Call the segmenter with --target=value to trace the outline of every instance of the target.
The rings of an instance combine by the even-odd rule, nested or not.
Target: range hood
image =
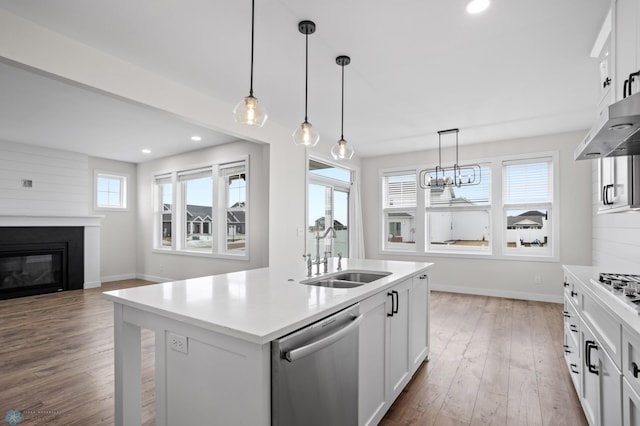
[[[635,155],[640,154],[640,91],[623,99],[611,105],[603,110],[596,125],[591,129],[577,148],[574,153],[575,160],[581,160],[605,157]]]

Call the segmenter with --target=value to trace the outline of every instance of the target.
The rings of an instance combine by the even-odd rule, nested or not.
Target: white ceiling
[[[317,32],[309,37],[309,120],[319,131],[326,151],[340,137],[340,67],[334,63],[336,55],[347,54],[353,61],[345,69],[345,112],[344,135],[359,156],[372,156],[437,147],[437,130],[460,127],[460,143],[475,143],[590,128],[598,101],[598,63],[588,56],[610,4],[609,0],[495,0],[482,15],[467,15],[464,0],[404,0],[394,1],[348,0],[256,0],[254,94],[268,107],[269,119],[293,130],[304,118],[304,36],[298,32],[297,23],[304,18],[317,22]],[[250,0],[175,0],[55,0],[0,0],[0,6],[9,12],[176,81],[232,105],[249,93]],[[0,64],[0,139],[84,152],[90,155],[135,162],[236,140],[162,112],[26,71],[7,64]],[[188,138],[197,133],[205,139],[199,145]],[[140,148],[152,149],[152,156],[141,156]]]

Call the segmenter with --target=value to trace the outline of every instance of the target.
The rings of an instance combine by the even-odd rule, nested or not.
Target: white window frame
[[[220,258],[242,260],[249,260],[250,234],[249,224],[250,220],[249,200],[250,196],[249,155],[236,157],[232,160],[228,161],[195,165],[155,175],[152,181],[154,198],[154,227],[153,252],[177,254],[190,256]],[[201,176],[202,172],[211,173],[212,181],[212,223],[210,231],[212,242],[212,248],[200,249],[186,246],[186,192],[185,187],[190,172]],[[241,251],[226,250],[226,228],[227,224],[226,213],[227,190],[226,179],[220,175],[220,169],[229,164],[244,165],[246,187],[245,218],[245,249]],[[158,180],[170,180],[172,191],[172,246],[162,246],[162,212],[164,204],[160,197]]]
[[[560,204],[559,177],[559,153],[555,151],[542,152],[477,159],[468,163],[488,164],[491,170],[491,180],[489,236],[489,250],[475,250],[471,249],[455,250],[450,248],[437,250],[430,249],[427,222],[426,191],[418,186],[416,216],[416,230],[415,247],[401,247],[386,243],[387,213],[393,210],[384,206],[384,176],[391,174],[403,174],[414,171],[417,177],[420,170],[426,169],[432,165],[418,165],[392,168],[379,170],[379,218],[380,230],[378,250],[381,255],[450,257],[486,258],[509,260],[555,262],[559,261],[560,234],[559,229]],[[503,163],[510,161],[526,161],[550,157],[553,169],[553,201],[544,207],[548,209],[551,223],[549,250],[539,251],[537,247],[529,250],[507,250],[506,243],[507,222],[502,190],[503,182]],[[484,210],[484,206],[447,207],[448,210]],[[508,210],[516,210],[519,205],[508,205]],[[541,207],[541,203],[524,205],[528,207]]]
[[[103,211],[129,211],[128,202],[128,189],[129,175],[125,173],[94,170],[94,210]],[[119,181],[119,202],[117,206],[103,205],[99,204],[99,188],[98,181],[102,178]]]
[[[383,250],[390,253],[415,253],[423,238],[422,225],[420,224],[419,205],[424,206],[424,196],[419,188],[418,176],[418,172],[416,168],[403,168],[401,169],[389,170],[380,174],[380,180],[381,196],[380,203],[383,207],[381,230],[381,242]],[[416,188],[416,199],[415,206],[406,206],[390,207],[387,202],[386,178],[392,176],[406,176],[414,175]],[[413,243],[395,242],[389,241],[388,234],[389,214],[413,214],[413,220],[414,224],[412,233],[413,237]]]

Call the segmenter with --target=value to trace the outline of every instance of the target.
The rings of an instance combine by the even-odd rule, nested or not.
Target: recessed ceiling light
[[[476,14],[481,12],[487,9],[490,3],[490,0],[471,0],[467,5],[466,9],[468,13],[472,14]]]
[[[142,149],[142,153],[145,154],[150,154],[151,152],[151,150],[149,149]]]
[[[194,141],[201,141],[202,139],[202,137],[197,135],[195,135],[191,137],[191,140]]]

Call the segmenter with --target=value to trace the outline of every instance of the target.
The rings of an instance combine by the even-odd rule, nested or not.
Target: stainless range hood
[[[623,156],[640,154],[640,92],[629,96],[611,105],[603,110],[597,123],[589,132],[574,152],[575,160],[593,159],[603,157]]]

